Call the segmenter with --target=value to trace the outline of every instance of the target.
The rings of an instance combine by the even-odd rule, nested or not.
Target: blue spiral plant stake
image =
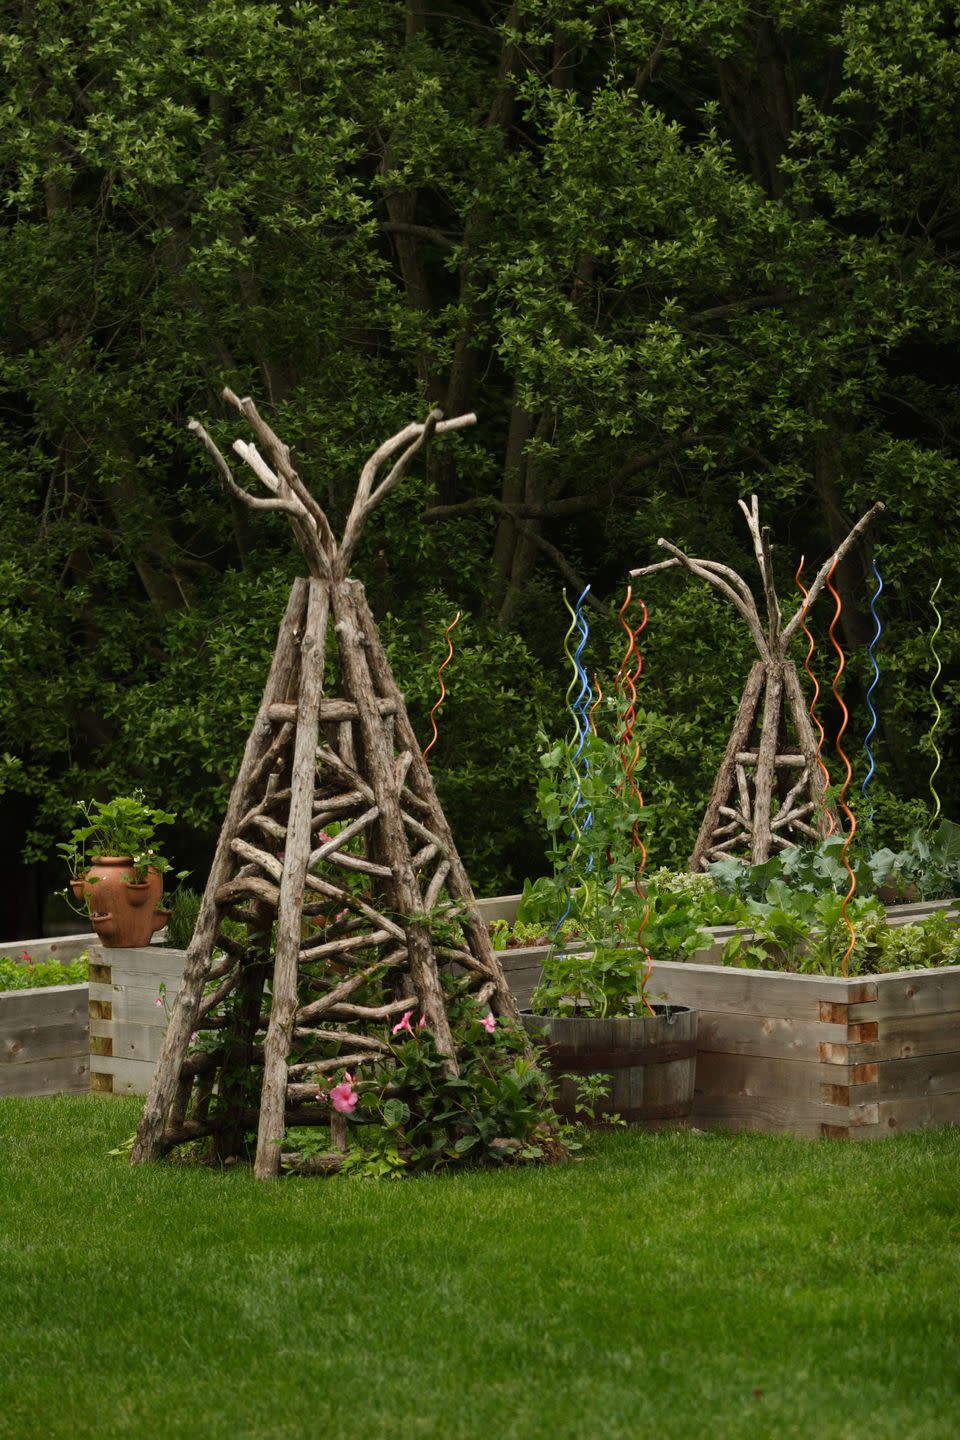
[[[876,646],[882,634],[882,625],[876,609],[876,603],[884,588],[883,582],[875,560],[872,567],[876,582],[876,588],[870,601],[870,607],[876,629],[868,650],[869,658],[873,668],[873,677],[866,693],[866,701],[871,717],[871,724],[864,740],[864,747],[869,767],[861,786],[861,792],[867,807],[867,817],[872,820],[873,806],[868,796],[868,787],[876,769],[875,758],[869,743],[877,728],[878,718],[872,699],[873,693],[880,679],[880,670],[875,653]]]

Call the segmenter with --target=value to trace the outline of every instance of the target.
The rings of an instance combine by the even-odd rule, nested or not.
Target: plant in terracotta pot
[[[78,802],[84,823],[74,829],[69,840],[58,847],[71,869],[71,888],[76,898],[85,902],[92,924],[103,944],[109,948],[134,948],[148,944],[152,935],[165,924],[168,912],[161,909],[165,874],[171,868],[169,860],[161,854],[156,838],[157,826],[173,823],[175,815],[148,806],[140,789],[131,794],[104,801]]]

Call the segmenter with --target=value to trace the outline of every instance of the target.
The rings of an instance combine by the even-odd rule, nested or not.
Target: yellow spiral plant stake
[[[446,696],[446,691],[443,676],[443,671],[453,657],[454,649],[450,636],[452,631],[460,621],[462,612],[458,610],[455,618],[445,631],[445,637],[448,647],[448,654],[438,669],[437,676],[440,686],[440,696],[430,712],[430,720],[433,732],[431,740],[423,751],[424,761],[438,739],[438,731],[435,717]]]
[[[934,800],[934,809],[931,824],[936,822],[941,812],[941,801],[934,783],[942,762],[942,757],[936,742],[936,732],[941,722],[942,712],[935,690],[943,667],[935,643],[942,627],[942,617],[935,603],[936,598],[942,583],[942,577],[937,580],[930,598],[930,604],[936,616],[937,622],[930,639],[930,651],[936,663],[936,669],[929,688],[935,711],[935,716],[928,738],[935,757],[935,761],[929,781],[929,788]]]

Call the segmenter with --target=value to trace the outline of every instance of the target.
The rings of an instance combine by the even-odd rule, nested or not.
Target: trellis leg
[[[410,860],[392,755],[388,748],[366,653],[368,646],[356,599],[358,584],[345,579],[333,584],[332,604],[346,681],[350,693],[357,706],[367,774],[380,809],[377,825],[384,861],[392,870],[393,903],[406,936],[411,979],[440,1053],[445,1057],[449,1073],[458,1074],[454,1044],[420,892]]]
[[[809,794],[815,806],[815,828],[822,839],[831,831],[826,817],[832,813],[834,817],[835,827],[839,831],[839,821],[833,806],[827,803],[825,798],[826,782],[817,761],[817,744],[795,665],[789,660],[784,665],[784,677],[785,693],[798,739],[798,743],[807,767]]]
[[[427,803],[430,827],[444,845],[444,857],[450,865],[446,886],[451,896],[463,906],[461,921],[470,951],[488,970],[495,984],[496,1008],[499,1014],[519,1021],[518,1007],[492,946],[487,928],[479,915],[473,890],[433,784],[433,780],[412,727],[403,697],[395,681],[362,586],[355,582],[354,593],[364,638],[367,659],[375,681],[381,693],[396,701],[396,727],[400,745],[411,754],[410,780],[416,793]]]
[[[240,821],[249,808],[263,758],[268,754],[275,731],[267,712],[272,703],[285,700],[298,663],[296,635],[303,622],[307,593],[307,580],[298,578],[293,585],[257,718],[249,734],[241,765],[234,783],[194,931],[187,951],[183,979],[173,1005],[169,1024],[142,1115],[131,1157],[132,1164],[158,1159],[163,1150],[163,1133],[178,1086],[181,1067],[188,1049],[209,968],[217,922],[217,891],[229,877],[236,859],[230,845]]]
[[[781,667],[771,664],[767,669],[761,738],[758,746],[754,796],[752,861],[755,865],[768,860],[771,843],[771,809],[783,690],[783,673]]]
[[[254,1172],[257,1179],[274,1178],[279,1172],[281,1143],[283,1138],[287,1077],[287,1063],[297,1002],[298,959],[301,940],[301,918],[307,866],[311,850],[311,827],[327,624],[329,613],[329,591],[325,581],[311,579],[306,623],[301,648],[298,712],[291,780],[291,795],[277,919],[277,934],[270,1019],[265,1044],[263,1081]]]
[[[701,862],[707,857],[720,815],[720,807],[724,805],[735,783],[736,753],[746,750],[766,675],[764,661],[755,661],[749,674],[734,724],[703,819],[694,849],[688,862],[688,870],[699,871],[702,867]],[[755,803],[754,814],[759,810]]]

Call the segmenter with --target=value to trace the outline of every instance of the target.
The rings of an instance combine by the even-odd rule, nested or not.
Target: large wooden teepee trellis
[[[760,863],[768,859],[772,851],[826,835],[838,826],[836,812],[825,792],[826,778],[796,666],[788,657],[790,643],[831,575],[873,518],[885,508],[881,501],[866,512],[821,567],[797,613],[784,625],[773,574],[769,528],[760,526],[758,501],[754,494],[749,508],[742,499],[738,503],[746,518],[762,580],[768,622],[763,626],[752,590],[735,570],[718,562],[693,558],[662,537],[657,543],[674,558],[630,572],[634,579],[681,565],[729,599],[746,622],[761,657],[752,666],[688,866],[694,872],[729,854]]]
[[[134,1162],[156,1159],[180,1142],[208,1137],[221,1162],[240,1154],[246,1132],[257,1130],[255,1174],[262,1179],[277,1175],[286,1127],[331,1123],[331,1135],[343,1143],[320,1079],[346,1065],[356,1072],[389,1061],[388,1028],[409,1009],[422,1016],[451,1075],[458,1067],[447,1009],[449,995],[468,992],[495,1014],[517,1020],[517,1008],[491,944],[361,586],[347,571],[364,523],[434,434],[474,424],[473,414],[444,421],[437,410],[385,441],[364,466],[342,538],[337,544],[327,517],[293,467],[289,451],[248,400],[223,394],[246,417],[264,453],[240,439],[232,446],[270,493],[256,498],[236,483],[226,460],[202,425],[190,421],[231,494],[253,509],[286,513],[307,563],[310,578],[294,582],[263,697],[233,788],[186,962],[132,1155]],[[335,637],[341,695],[324,694],[325,661],[330,623]],[[386,985],[387,994],[371,1004],[370,986]]]

